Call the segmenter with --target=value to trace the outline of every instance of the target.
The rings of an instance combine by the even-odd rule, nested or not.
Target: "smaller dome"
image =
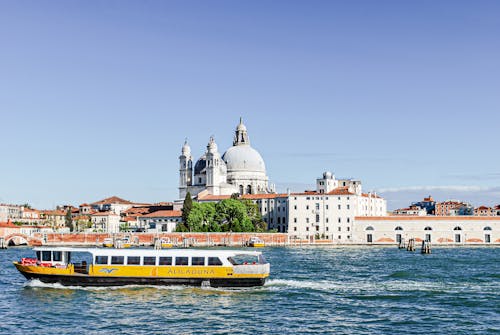
[[[206,165],[206,155],[202,155],[197,161],[194,168],[194,173],[195,175],[202,174],[206,173],[206,169],[205,171]]]

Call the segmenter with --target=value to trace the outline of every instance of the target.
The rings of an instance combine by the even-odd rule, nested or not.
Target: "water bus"
[[[15,267],[29,280],[37,279],[45,283],[59,283],[65,286],[119,286],[132,284],[137,285],[182,285],[224,287],[239,287],[262,286],[269,275],[270,269],[270,264],[266,262],[261,252],[253,251],[227,250],[177,249],[156,250],[152,249],[115,249],[93,248],[45,247],[34,248],[37,258],[24,258],[18,262],[14,262]],[[77,261],[72,263],[72,257]]]

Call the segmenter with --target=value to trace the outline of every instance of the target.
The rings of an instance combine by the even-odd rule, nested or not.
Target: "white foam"
[[[158,285],[135,285],[113,286],[100,287],[84,286],[65,286],[59,283],[44,283],[39,280],[35,279],[29,281],[24,285],[25,287],[38,288],[61,289],[68,290],[76,290],[97,291],[120,290],[132,289],[143,288],[151,288],[163,290],[182,290],[187,289],[192,287],[177,285],[170,285],[166,286]]]

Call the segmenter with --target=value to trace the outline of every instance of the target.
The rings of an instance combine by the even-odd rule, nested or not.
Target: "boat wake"
[[[291,288],[296,289],[301,289],[324,290],[331,290],[342,289],[342,284],[330,281],[326,281],[322,280],[318,281],[304,281],[294,280],[276,279],[272,279],[266,282],[265,287],[268,287],[270,289]]]
[[[61,289],[64,290],[73,290],[96,291],[123,290],[135,289],[150,288],[165,290],[172,290],[177,291],[186,289],[191,288],[187,286],[177,285],[164,286],[146,285],[133,285],[111,286],[102,287],[82,286],[65,286],[58,283],[44,283],[37,279],[33,279],[25,283],[23,287],[34,288]]]

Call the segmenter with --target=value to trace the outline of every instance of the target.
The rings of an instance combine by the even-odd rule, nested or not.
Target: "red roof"
[[[148,214],[140,216],[141,217],[180,217],[182,216],[182,212],[179,210],[161,210]]]
[[[133,204],[133,203],[127,200],[120,198],[116,196],[111,196],[113,197],[106,198],[102,200],[92,203],[92,205],[109,204]]]
[[[19,226],[15,225],[10,222],[0,222],[0,227],[3,228],[20,228]]]

